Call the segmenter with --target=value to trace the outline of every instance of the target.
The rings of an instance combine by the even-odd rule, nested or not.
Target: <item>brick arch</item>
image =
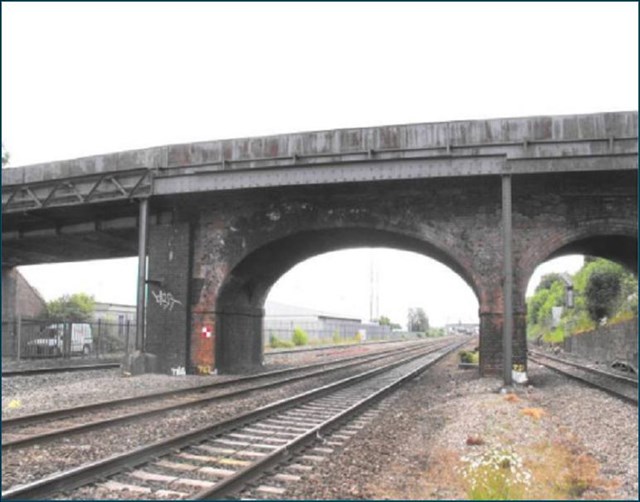
[[[618,262],[632,271],[637,275],[637,226],[627,220],[607,220],[594,221],[556,234],[550,238],[541,242],[536,246],[527,249],[518,261],[518,271],[516,291],[523,298],[529,282],[533,273],[538,266],[547,260],[568,254],[591,254]]]
[[[415,252],[435,259],[446,265],[460,276],[471,288],[479,301],[482,293],[480,285],[469,261],[459,256],[445,243],[429,232],[424,231],[419,235],[411,233],[378,228],[359,227],[317,229],[286,235],[275,236],[252,249],[230,269],[218,292],[216,306],[217,315],[216,328],[217,337],[215,358],[218,368],[222,371],[246,369],[260,365],[262,357],[262,322],[264,303],[271,288],[284,274],[297,264],[314,256],[337,250],[364,247],[383,247]],[[241,337],[244,350],[238,351],[237,343]]]

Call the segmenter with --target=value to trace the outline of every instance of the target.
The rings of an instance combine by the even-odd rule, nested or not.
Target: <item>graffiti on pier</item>
[[[157,304],[161,306],[163,310],[167,310],[172,311],[176,304],[181,305],[183,304],[178,300],[169,292],[159,290],[157,293],[152,291],[152,294]]]

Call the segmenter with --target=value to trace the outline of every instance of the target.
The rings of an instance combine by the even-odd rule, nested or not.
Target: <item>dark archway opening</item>
[[[382,247],[415,252],[432,258],[449,267],[464,280],[478,297],[478,289],[469,270],[451,253],[432,243],[414,237],[379,229],[345,228],[337,229],[301,232],[268,244],[250,254],[234,268],[220,290],[218,301],[216,328],[217,337],[216,352],[217,369],[222,372],[249,371],[262,365],[262,324],[265,301],[270,290],[277,280],[298,263],[314,256],[337,250],[366,247],[373,248]]]

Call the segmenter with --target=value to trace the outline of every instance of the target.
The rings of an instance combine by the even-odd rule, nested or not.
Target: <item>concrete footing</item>
[[[134,376],[146,373],[158,373],[158,360],[156,355],[139,351],[134,351],[134,352],[125,356],[122,366],[124,371]]]

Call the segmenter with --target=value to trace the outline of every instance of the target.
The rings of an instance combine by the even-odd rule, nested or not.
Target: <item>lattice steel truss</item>
[[[26,211],[35,209],[102,202],[149,196],[152,192],[153,178],[153,170],[146,168],[140,168],[131,170],[115,171],[36,182],[2,187],[2,209],[3,213]]]

